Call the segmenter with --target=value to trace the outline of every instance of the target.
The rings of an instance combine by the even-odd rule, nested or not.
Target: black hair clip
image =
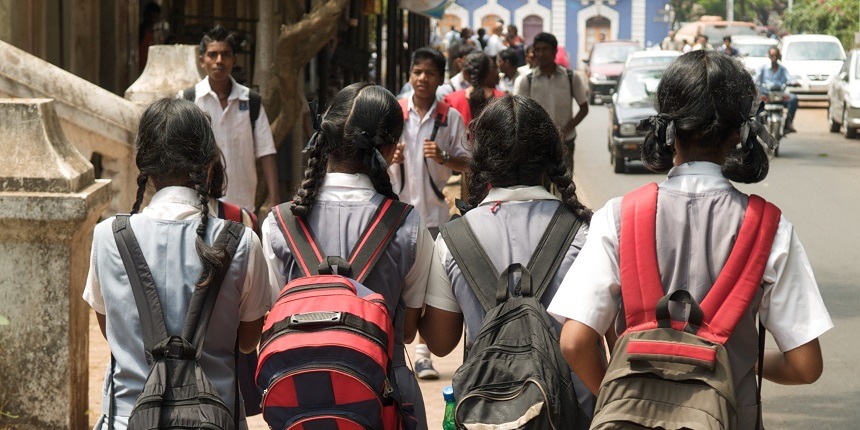
[[[309,102],[309,106],[314,132],[306,145],[302,151],[304,153],[310,152],[316,148],[317,143],[321,130],[321,126],[322,118],[320,114],[318,114],[318,100],[314,100]]]
[[[651,116],[645,119],[641,120],[637,128],[638,131],[653,131],[659,145],[670,147],[674,146],[675,130],[674,122],[670,115],[660,113],[660,114]]]

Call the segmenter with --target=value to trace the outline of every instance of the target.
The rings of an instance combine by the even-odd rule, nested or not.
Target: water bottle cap
[[[453,388],[452,386],[445,386],[442,391],[443,397],[446,402],[455,402]]]

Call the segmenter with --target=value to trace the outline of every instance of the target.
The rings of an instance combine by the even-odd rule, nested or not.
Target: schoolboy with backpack
[[[426,308],[419,327],[432,352],[444,356],[456,346],[465,325],[466,360],[454,375],[455,419],[458,428],[587,429],[593,398],[571,373],[558,347],[559,325],[550,318],[545,309],[584,242],[590,211],[577,200],[574,185],[561,157],[563,151],[560,137],[549,116],[537,102],[521,96],[506,96],[487,107],[473,127],[473,157],[471,162],[470,203],[476,206],[463,216],[446,224],[437,240],[425,302]],[[545,174],[561,191],[562,199],[548,193],[540,184]]]
[[[393,95],[382,87],[369,84],[352,84],[334,97],[307,149],[309,158],[304,180],[294,201],[274,208],[262,225],[264,247],[278,299],[266,322],[256,380],[263,394],[263,418],[274,428],[369,428],[389,430],[427,428],[420,388],[406,361],[404,343],[414,339],[423,302],[433,242],[417,212],[409,205],[398,202],[387,173],[386,161],[392,159],[403,125],[402,113]]]
[[[757,91],[749,75],[730,58],[714,52],[698,51],[680,57],[667,71],[657,91],[657,114],[640,125],[649,132],[643,147],[643,160],[650,169],[670,173],[661,185],[650,184],[610,202],[593,216],[589,239],[562,284],[548,311],[565,322],[561,338],[562,351],[574,370],[598,397],[593,425],[595,429],[635,428],[762,429],[760,394],[761,377],[783,384],[812,383],[822,374],[822,360],[818,337],[832,327],[808,260],[792,226],[773,205],[756,196],[739,192],[729,181],[752,183],[764,180],[769,167],[765,146],[771,150],[778,144],[750,115]],[[611,338],[618,336],[608,368],[587,346],[604,333]],[[772,334],[780,351],[764,350],[764,329]]]

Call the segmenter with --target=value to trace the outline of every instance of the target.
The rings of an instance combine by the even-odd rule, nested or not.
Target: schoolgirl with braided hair
[[[638,190],[636,195],[648,198],[656,187],[656,219],[653,234],[646,230],[635,243],[638,248],[654,247],[660,280],[665,294],[685,289],[698,304],[707,296],[739,241],[739,233],[752,197],[736,189],[730,181],[751,183],[763,180],[768,172],[768,153],[777,142],[755,120],[756,89],[749,74],[731,57],[712,51],[693,51],[678,58],[666,70],[659,85],[656,100],[657,114],[642,123],[642,127],[649,130],[642,150],[644,163],[654,171],[668,172],[668,178],[658,185]],[[751,258],[744,264],[765,266],[759,288],[725,343],[731,365],[739,429],[757,429],[756,373],[779,384],[811,384],[822,374],[823,366],[818,337],[833,326],[822,300],[809,260],[791,223],[781,214],[770,251],[761,258]],[[605,333],[611,339],[627,330],[623,298],[636,296],[637,292],[622,295],[622,288],[638,288],[638,285],[621,285],[629,272],[620,270],[622,242],[640,234],[640,224],[626,232],[621,220],[631,218],[623,213],[639,203],[638,199],[622,207],[622,198],[614,198],[594,214],[587,243],[567,274],[548,311],[565,322],[560,342],[566,359],[592,392],[597,393],[606,372],[605,358],[588,347]],[[757,314],[763,327],[773,335],[779,350],[764,350],[762,368],[757,365],[759,351]],[[653,216],[637,213],[633,216]]]
[[[564,150],[560,134],[549,114],[535,100],[522,96],[504,96],[490,105],[470,126],[472,151],[470,166],[469,198],[473,207],[463,217],[499,274],[513,263],[527,265],[560,205],[584,223],[575,235],[572,243],[565,249],[563,259],[541,299],[545,307],[550,303],[564,276],[585,242],[591,211],[576,197],[576,189],[562,156]],[[465,325],[465,344],[467,349],[472,345],[482,325],[485,313],[463,274],[460,263],[455,258],[441,234],[437,239],[425,301],[425,313],[419,324],[420,331],[432,353],[441,356],[448,354],[458,344]],[[582,410],[589,416],[594,400],[585,387],[573,377]],[[560,189],[561,198],[547,191],[541,183],[546,176]],[[561,331],[561,325],[556,323],[556,330]]]
[[[256,350],[259,340],[264,316],[272,304],[266,263],[259,240],[250,229],[245,228],[235,255],[229,256],[223,246],[213,246],[216,237],[226,226],[227,221],[214,218],[209,208],[210,188],[220,155],[207,115],[193,103],[182,99],[163,99],[152,104],[142,115],[135,144],[135,162],[139,171],[137,196],[128,222],[136,237],[150,271],[159,296],[168,334],[181,333],[192,293],[197,288],[208,288],[219,272],[225,274],[208,329],[200,364],[232,412],[239,399],[236,392],[235,347],[246,353]],[[149,371],[145,353],[141,322],[126,272],[115,241],[112,217],[97,225],[93,234],[92,259],[83,297],[95,311],[102,333],[107,340],[115,361],[105,382],[103,416],[95,428],[102,429],[111,413],[115,429],[124,429]],[[149,204],[141,211],[143,197],[149,185],[156,190]]]
[[[348,257],[373,217],[379,205],[387,199],[396,199],[387,170],[387,165],[392,159],[404,125],[402,110],[393,94],[381,86],[365,83],[357,83],[346,87],[333,98],[307,148],[309,158],[304,177],[293,202],[283,204],[262,223],[263,246],[269,264],[273,291],[277,292],[289,282],[304,275],[275,219],[278,211],[282,217],[294,214],[312,231],[323,255]],[[406,403],[413,403],[419,428],[427,429],[423,400],[416,378],[407,366],[403,344],[413,341],[423,305],[433,243],[431,236],[417,211],[411,210],[396,231],[392,240],[365,280],[364,285],[384,296],[395,330],[395,352],[393,364],[396,381]]]
[[[498,64],[482,51],[475,51],[468,54],[463,61],[463,74],[470,86],[463,90],[456,91],[445,96],[444,101],[461,113],[464,123],[468,127],[473,118],[477,118],[485,107],[495,98],[503,97],[505,93],[496,89],[499,82]]]

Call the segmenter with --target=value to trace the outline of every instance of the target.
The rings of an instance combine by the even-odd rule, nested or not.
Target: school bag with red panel
[[[274,207],[275,219],[304,277],[294,279],[284,287],[266,320],[262,337],[256,380],[259,388],[264,388],[262,406],[263,416],[271,428],[294,430],[331,429],[347,430],[370,429],[392,430],[411,429],[417,425],[410,406],[402,403],[393,372],[394,330],[384,297],[363,284],[375,264],[383,254],[398,229],[412,209],[410,205],[385,198],[379,206],[348,258],[323,255],[313,233],[302,219],[291,214],[288,203]]]
[[[434,141],[440,127],[447,127],[448,124],[447,119],[449,109],[449,105],[443,101],[436,101],[436,114],[432,131],[429,140]],[[429,170],[427,158],[423,158],[427,173],[430,186],[435,195],[440,201],[444,201],[445,197],[433,180]],[[404,117],[404,121],[408,121],[409,117],[408,98],[398,99]],[[400,181],[401,187],[400,191],[402,192],[405,185],[405,167],[402,162],[400,165]]]
[[[258,231],[258,224],[256,215],[252,212],[238,205],[220,200],[216,200],[217,204],[217,217],[223,219],[233,221],[244,225],[243,214],[247,214],[252,223],[252,230]]]
[[[737,429],[737,407],[730,361],[724,345],[753,300],[760,286],[780,217],[780,210],[757,195],[750,195],[744,219],[729,257],[711,289],[699,304],[686,289],[665,294],[660,276],[656,248],[657,185],[652,183],[623,196],[621,209],[620,252],[621,289],[627,329],[618,339],[598,395],[592,429]],[[672,320],[669,310],[670,301],[680,303],[689,308],[687,321]],[[759,367],[762,362],[764,331],[759,325]],[[761,381],[759,374],[759,398]]]

